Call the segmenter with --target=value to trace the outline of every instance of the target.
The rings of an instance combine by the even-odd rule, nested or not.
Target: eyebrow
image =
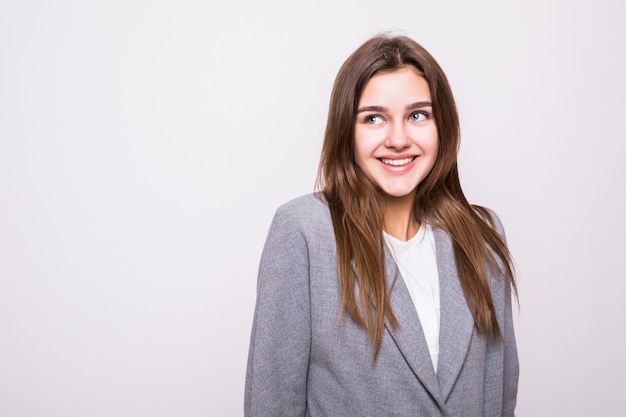
[[[429,101],[419,101],[406,105],[404,110],[412,110],[427,107],[432,107],[432,103]],[[388,108],[381,106],[373,105],[371,106],[366,106],[362,107],[357,110],[357,114],[362,112],[366,112],[370,111],[375,112],[384,112],[388,111]]]

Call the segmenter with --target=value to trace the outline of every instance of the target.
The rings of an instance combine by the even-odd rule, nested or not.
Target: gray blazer
[[[337,273],[335,239],[328,206],[314,195],[310,194],[288,202],[277,210],[266,241],[259,268],[257,296],[246,375],[244,415],[248,417],[309,416],[313,417],[416,416],[513,416],[516,401],[518,374],[518,360],[512,321],[510,280],[490,278],[491,291],[504,341],[490,340],[477,333],[457,275],[451,240],[441,229],[434,229],[439,272],[441,305],[439,362],[435,373],[417,313],[404,282],[399,273],[390,252],[386,253],[386,276],[393,310],[400,325],[395,330],[386,324],[379,355],[374,363],[372,347],[363,328],[356,324],[347,313],[338,321],[341,299]]]

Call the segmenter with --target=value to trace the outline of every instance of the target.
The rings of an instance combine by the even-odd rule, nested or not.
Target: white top
[[[395,238],[384,231],[384,238],[393,256],[416,308],[424,334],[435,371],[437,370],[439,347],[440,309],[440,299],[439,282],[435,243],[432,228],[428,225],[422,224],[415,236],[406,242]]]

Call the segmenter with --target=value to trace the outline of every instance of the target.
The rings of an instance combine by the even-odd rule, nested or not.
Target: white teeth
[[[396,159],[380,158],[381,162],[387,165],[398,166],[404,165],[409,163],[413,161],[414,157],[410,157],[401,159]]]

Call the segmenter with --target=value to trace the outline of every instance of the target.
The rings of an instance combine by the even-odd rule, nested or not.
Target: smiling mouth
[[[418,157],[416,156],[412,156],[414,157],[411,157],[399,159],[379,158],[379,159],[383,164],[393,166],[401,166],[410,163]]]

